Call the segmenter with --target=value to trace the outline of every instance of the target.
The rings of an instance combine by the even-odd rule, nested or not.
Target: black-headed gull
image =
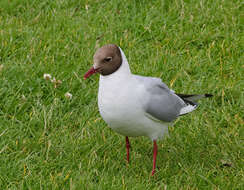
[[[97,50],[94,56],[94,63],[90,70],[84,75],[84,80],[95,73],[100,73],[98,100],[99,111],[102,117],[109,126],[118,133],[126,137],[127,160],[129,163],[129,153],[130,145],[128,137],[147,136],[153,141],[153,163],[152,176],[155,173],[157,150],[156,140],[168,133],[168,125],[174,121],[177,117],[191,112],[196,109],[197,105],[196,101],[201,98],[213,96],[209,94],[197,95],[189,95],[177,94],[172,90],[158,78],[135,75],[131,73],[127,60],[121,48],[113,44],[108,44]]]

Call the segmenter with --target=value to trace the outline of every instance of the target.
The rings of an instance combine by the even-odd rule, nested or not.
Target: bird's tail
[[[204,98],[208,98],[214,96],[211,94],[194,94],[190,95],[184,94],[175,94],[185,101],[190,101],[194,103],[197,103],[198,100]]]
[[[198,105],[197,102],[199,99],[212,97],[214,95],[210,94],[194,94],[190,95],[182,94],[175,94],[178,96],[188,105],[184,107],[183,107],[181,111],[180,110],[180,115],[184,115],[190,112],[191,112],[196,109]]]

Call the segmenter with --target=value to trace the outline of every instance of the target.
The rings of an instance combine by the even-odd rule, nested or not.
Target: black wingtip
[[[205,94],[205,97],[209,98],[207,97],[212,97],[214,95],[210,94]]]

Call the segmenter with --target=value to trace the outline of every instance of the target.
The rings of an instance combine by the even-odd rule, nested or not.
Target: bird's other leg
[[[151,175],[153,176],[155,172],[156,164],[157,150],[158,152],[157,148],[157,144],[155,139],[153,142],[153,165],[152,174]]]
[[[129,159],[130,155],[129,157],[130,149],[130,144],[128,136],[126,136],[126,142],[127,156],[127,160],[129,164]]]

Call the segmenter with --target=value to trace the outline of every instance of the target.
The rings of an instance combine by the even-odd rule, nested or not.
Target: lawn
[[[152,1],[140,0],[123,1],[87,0],[0,0],[0,189],[236,189],[244,189],[244,103],[244,67],[243,2],[239,0],[158,0]],[[130,165],[126,164],[125,138],[115,133],[108,127],[99,114],[97,105],[98,75],[83,81],[83,75],[90,68],[95,49],[107,43],[115,43],[124,50],[133,73],[148,76],[160,77],[167,85],[179,93],[211,93],[215,97],[201,101],[197,111],[177,119],[174,126],[169,129],[170,136],[158,142],[159,151],[155,176],[151,178],[152,158],[152,142],[145,137],[131,138],[132,149]],[[45,72],[63,82],[57,86],[43,78]],[[71,99],[65,97],[66,92],[73,94]]]

